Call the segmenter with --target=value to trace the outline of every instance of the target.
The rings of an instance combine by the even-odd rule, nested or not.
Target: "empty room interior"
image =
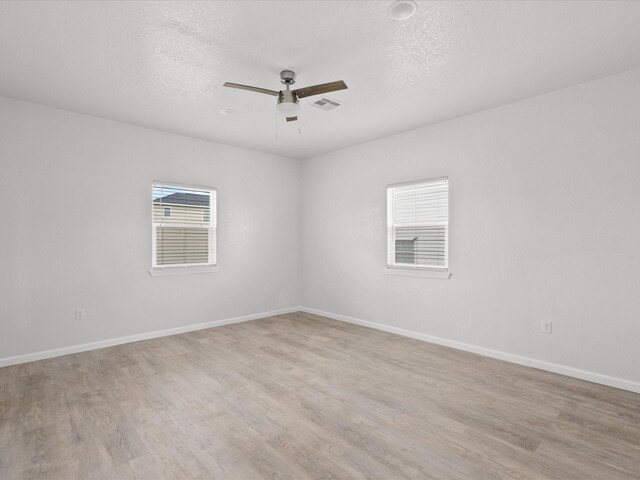
[[[304,480],[640,480],[640,1],[264,1],[0,1],[0,480]]]

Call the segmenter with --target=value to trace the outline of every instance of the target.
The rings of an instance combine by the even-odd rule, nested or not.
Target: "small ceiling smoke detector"
[[[222,115],[229,116],[227,115],[231,115],[236,112],[232,109],[220,109],[219,112]]]
[[[416,1],[412,0],[396,0],[389,6],[388,13],[393,19],[398,20],[405,20],[409,18],[414,15],[417,9],[417,5]]]

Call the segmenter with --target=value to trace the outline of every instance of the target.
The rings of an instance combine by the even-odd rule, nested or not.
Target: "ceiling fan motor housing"
[[[295,76],[296,76],[295,72],[294,72],[290,70],[284,70],[280,72],[281,82],[282,83],[288,86],[293,85],[295,82]]]

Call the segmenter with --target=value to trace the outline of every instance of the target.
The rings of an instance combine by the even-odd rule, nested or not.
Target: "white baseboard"
[[[326,317],[331,319],[359,325],[391,333],[481,355],[534,368],[613,387],[633,392],[640,393],[640,383],[633,381],[609,376],[566,366],[486,348],[442,338],[408,330],[373,322],[305,307],[300,307],[300,311]]]
[[[478,346],[433,336],[413,331],[306,307],[291,307],[288,308],[179,327],[71,346],[9,357],[0,358],[0,368],[8,366],[93,350],[150,339],[249,321],[284,314],[300,311],[379,330],[485,356],[576,378],[633,392],[640,393],[640,383],[561,365]]]
[[[0,368],[8,366],[56,357],[70,354],[93,350],[150,339],[178,334],[232,324],[244,322],[278,315],[300,311],[300,307],[292,307],[288,308],[265,312],[196,324],[121,337],[77,345],[9,357],[0,358]]]

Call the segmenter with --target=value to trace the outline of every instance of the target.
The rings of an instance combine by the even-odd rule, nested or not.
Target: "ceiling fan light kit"
[[[277,109],[278,114],[287,117],[297,116],[299,108],[299,103],[297,99],[291,91],[284,91],[280,93],[278,98]]]
[[[277,98],[276,109],[278,114],[285,117],[287,122],[298,121],[299,105],[299,99],[305,97],[327,93],[348,88],[346,84],[342,80],[291,90],[290,88],[295,82],[295,72],[288,70],[283,70],[280,74],[281,83],[285,84],[285,90],[278,91],[228,82],[224,82],[223,86],[233,88],[251,91],[264,94],[276,96]]]

